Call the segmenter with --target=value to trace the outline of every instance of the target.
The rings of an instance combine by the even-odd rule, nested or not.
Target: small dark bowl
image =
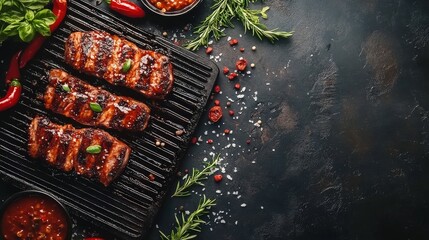
[[[184,14],[190,11],[198,5],[203,0],[196,0],[191,4],[179,10],[173,11],[162,12],[161,10],[157,8],[148,1],[150,0],[141,0],[142,3],[149,9],[153,12],[159,15],[164,16],[179,16]]]
[[[3,215],[8,206],[18,199],[27,197],[32,196],[39,196],[51,199],[52,200],[59,205],[61,209],[62,209],[66,219],[67,225],[67,229],[66,240],[70,240],[72,235],[72,222],[70,216],[67,211],[63,204],[60,203],[55,197],[48,193],[42,191],[36,190],[26,190],[14,194],[7,199],[5,200],[0,209],[0,236],[3,236],[2,229],[2,223]]]

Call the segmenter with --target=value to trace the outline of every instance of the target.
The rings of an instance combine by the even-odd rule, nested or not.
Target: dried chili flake
[[[226,134],[230,134],[230,130],[229,129],[225,129],[224,132]]]
[[[233,46],[238,44],[238,40],[234,38],[235,39],[231,39],[229,42],[230,45]]]
[[[247,65],[247,61],[243,58],[244,59],[239,59],[236,63],[236,69],[240,71],[244,71],[246,69]]]
[[[236,113],[232,110],[229,110],[228,112],[230,116],[232,116]]]
[[[214,175],[214,181],[216,182],[218,182],[222,181],[223,176],[221,174],[218,174]]]
[[[217,84],[214,88],[214,92],[217,93],[219,93],[221,91],[221,87],[218,85]]]
[[[220,101],[219,100],[215,100],[214,103],[217,107],[218,106],[220,105]]]
[[[214,141],[212,139],[208,139],[207,142],[209,144],[213,144]]]
[[[229,72],[229,68],[225,66],[223,68],[223,72],[224,74],[228,74]]]
[[[241,85],[238,83],[237,82],[234,86],[235,89],[240,90]]]
[[[192,145],[193,144],[196,144],[198,140],[197,137],[193,137],[191,140]]]
[[[214,123],[219,121],[222,117],[223,116],[222,109],[220,106],[213,106],[209,111],[209,112],[208,116],[210,121],[214,122]]]
[[[238,75],[237,73],[233,72],[228,75],[228,79],[231,81],[235,79]]]
[[[213,48],[211,47],[207,47],[206,52],[206,54],[211,54],[213,50]]]
[[[153,174],[149,174],[148,177],[150,181],[154,181],[155,180],[155,176]]]

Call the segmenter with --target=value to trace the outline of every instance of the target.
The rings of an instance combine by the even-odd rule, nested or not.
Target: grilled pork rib
[[[173,74],[172,65],[167,57],[159,53],[153,51],[140,49],[134,44],[126,40],[115,35],[111,35],[105,32],[97,31],[72,33],[66,41],[65,48],[65,61],[76,69],[98,77],[102,78],[112,84],[117,85],[124,86],[139,92],[148,98],[158,99],[162,99],[171,91],[173,84]],[[127,59],[131,60],[132,64],[128,72],[123,72],[122,68]]]
[[[107,186],[117,177],[121,174],[128,162],[131,149],[124,143],[102,130],[89,128],[77,129],[70,125],[58,125],[51,122],[48,118],[37,116],[32,121],[29,128],[29,142],[28,147],[30,156],[34,158],[39,158],[43,159],[50,165],[65,172],[69,172],[73,170],[80,175],[95,179]],[[87,146],[101,145],[101,152],[96,154],[87,153]]]
[[[143,103],[136,101],[131,98],[113,95],[107,91],[94,87],[75,77],[74,77],[63,71],[58,69],[52,69],[49,74],[49,83],[44,96],[45,107],[55,112],[71,118],[85,125],[94,126],[101,126],[107,128],[122,130],[143,131],[146,127],[148,123],[150,115],[150,110],[148,106]],[[101,112],[94,111],[90,104],[94,105],[94,103],[101,107]]]

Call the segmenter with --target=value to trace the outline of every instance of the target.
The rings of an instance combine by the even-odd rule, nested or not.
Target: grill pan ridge
[[[0,175],[3,180],[22,189],[37,189],[46,191],[57,197],[70,211],[73,216],[84,219],[122,239],[142,239],[147,233],[172,181],[177,169],[177,164],[184,155],[191,135],[194,131],[218,74],[218,68],[214,63],[179,47],[158,36],[132,26],[106,12],[96,9],[89,3],[74,0],[69,2],[68,13],[61,26],[48,40],[36,57],[23,71],[23,94],[17,107],[2,113],[0,120]],[[54,122],[61,124],[69,123],[78,128],[85,127],[76,122],[45,109],[40,98],[46,89],[48,71],[52,68],[60,68],[81,79],[119,95],[130,96],[149,105],[152,111],[151,118],[147,129],[141,133],[132,133],[106,130],[111,134],[128,144],[132,149],[129,163],[122,175],[109,186],[105,187],[98,183],[73,174],[66,174],[49,167],[38,160],[31,159],[27,152],[27,129],[32,118],[37,115],[46,115]],[[65,40],[72,31],[102,30],[122,36],[143,48],[157,51],[169,56],[173,64],[175,80],[172,92],[163,101],[150,101],[127,89],[112,86],[102,80],[77,72],[65,63],[63,57]],[[156,139],[166,143],[164,148],[155,146]],[[186,132],[181,136],[176,136],[175,132],[180,129]],[[156,176],[154,181],[149,180],[149,174]]]

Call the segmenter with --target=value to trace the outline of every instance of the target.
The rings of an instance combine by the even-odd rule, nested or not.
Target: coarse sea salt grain
[[[244,208],[245,207],[248,205],[246,203],[242,203],[240,206]]]
[[[232,181],[233,179],[228,173],[227,178],[228,179]]]
[[[216,193],[220,194],[221,192],[221,190],[216,190]]]

